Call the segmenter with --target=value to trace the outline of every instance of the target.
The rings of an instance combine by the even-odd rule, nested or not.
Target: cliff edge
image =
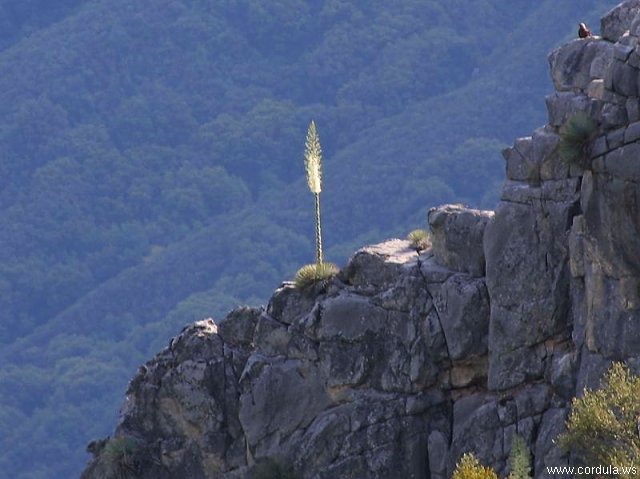
[[[303,479],[448,479],[460,454],[473,450],[482,462],[504,472],[514,434],[522,436],[533,454],[535,478],[549,477],[544,468],[568,463],[552,441],[563,430],[571,399],[587,386],[594,387],[612,360],[625,360],[634,368],[640,361],[640,0],[624,2],[603,17],[600,37],[574,40],[552,52],[549,59],[556,92],[546,99],[549,123],[504,151],[507,176],[496,212],[480,211],[453,204],[432,209],[427,217],[433,233],[433,247],[419,255],[405,241],[393,240],[357,251],[337,279],[303,292],[286,283],[276,291],[265,309],[238,308],[217,324],[208,319],[189,326],[141,370],[130,383],[115,436],[123,445],[116,451],[114,442],[96,441],[89,446],[94,456],[82,478],[134,477],[144,479],[223,479],[255,477],[256,464],[267,458],[291,468]],[[585,112],[598,126],[582,165],[570,165],[559,157],[560,128],[577,112]]]

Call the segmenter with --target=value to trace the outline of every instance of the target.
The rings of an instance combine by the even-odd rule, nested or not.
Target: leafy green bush
[[[110,478],[117,479],[123,479],[129,477],[133,477],[137,468],[137,461],[136,457],[139,447],[137,441],[133,438],[128,436],[124,436],[110,439],[107,443],[102,454],[104,460],[110,473]]]
[[[507,479],[530,479],[531,466],[530,455],[527,447],[522,437],[516,434],[514,437],[509,456],[509,461],[510,473]]]
[[[298,479],[299,477],[295,472],[292,466],[283,462],[285,461],[269,458],[267,458],[259,462],[256,466],[251,477],[254,479]]]
[[[428,231],[424,229],[416,229],[407,234],[407,240],[410,241],[412,248],[418,251],[424,250],[431,246],[431,240],[430,235]]]
[[[306,265],[299,269],[295,276],[294,281],[295,286],[300,289],[304,289],[321,281],[326,281],[338,274],[339,270],[338,266],[332,263],[323,263],[319,264],[315,263]]]
[[[568,119],[560,129],[560,141],[558,145],[558,152],[562,160],[570,164],[574,164],[582,166],[588,157],[589,145],[592,142],[597,131],[597,125],[593,119],[583,112],[578,112]]]
[[[595,466],[609,464],[619,467],[640,465],[640,439],[639,432],[640,406],[640,377],[632,375],[622,363],[614,363],[603,378],[600,388],[596,390],[586,390],[583,396],[573,400],[571,413],[567,423],[568,431],[559,437],[559,444],[564,450],[573,452],[586,466]],[[638,477],[638,475],[622,475],[618,477]]]
[[[457,464],[451,479],[498,479],[498,477],[494,470],[481,464],[474,454],[470,453],[465,453],[461,458]]]

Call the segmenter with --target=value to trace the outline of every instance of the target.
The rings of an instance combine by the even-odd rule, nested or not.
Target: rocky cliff
[[[115,437],[128,438],[129,450],[116,452],[102,441],[90,445],[95,456],[82,477],[86,479],[110,478],[115,472],[146,479],[252,478],[260,460],[273,457],[304,479],[448,478],[461,453],[471,451],[504,474],[513,436],[522,435],[534,456],[535,477],[546,477],[545,465],[564,465],[567,460],[551,441],[563,430],[571,398],[588,386],[594,386],[612,360],[625,359],[633,366],[640,364],[640,50],[640,0],[624,2],[602,18],[601,36],[569,42],[549,56],[555,92],[546,99],[550,122],[504,152],[507,176],[496,212],[479,211],[452,204],[430,210],[427,218],[433,233],[433,247],[418,255],[405,241],[393,240],[357,251],[337,279],[304,292],[284,283],[264,309],[238,308],[217,324],[208,319],[189,326],[131,380]],[[570,166],[558,156],[559,129],[575,112],[585,112],[599,125],[584,166]]]

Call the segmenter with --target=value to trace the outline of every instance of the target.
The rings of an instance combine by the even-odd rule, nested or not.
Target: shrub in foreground
[[[498,479],[498,477],[494,470],[481,464],[474,454],[470,453],[465,453],[461,458],[457,464],[451,479]]]
[[[568,431],[559,437],[559,444],[564,450],[572,452],[586,466],[596,466],[604,464],[612,464],[620,468],[625,467],[636,466],[636,474],[619,474],[621,478],[640,477],[640,377],[634,375],[621,363],[614,363],[603,378],[600,388],[596,390],[585,390],[584,395],[573,400],[571,413],[567,423]]]

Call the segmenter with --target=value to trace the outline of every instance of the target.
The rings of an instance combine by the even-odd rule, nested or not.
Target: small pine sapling
[[[531,465],[530,455],[524,439],[520,436],[516,434],[513,439],[508,461],[510,469],[510,473],[507,479],[530,479]]]

